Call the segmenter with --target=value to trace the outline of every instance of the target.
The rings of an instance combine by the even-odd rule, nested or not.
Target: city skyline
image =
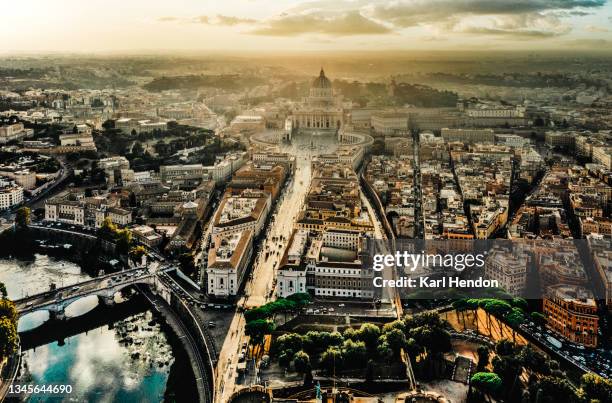
[[[512,2],[472,0],[450,1],[401,1],[388,3],[357,1],[260,1],[238,0],[207,4],[191,1],[167,2],[148,3],[138,0],[126,5],[116,1],[79,3],[72,1],[62,2],[62,9],[56,3],[28,0],[11,5],[11,18],[0,29],[0,36],[12,39],[2,51],[6,54],[55,53],[99,53],[224,51],[229,52],[257,51],[412,50],[485,50],[489,49],[520,50],[604,50],[612,41],[612,4],[605,0],[571,0],[567,1],[545,0]]]

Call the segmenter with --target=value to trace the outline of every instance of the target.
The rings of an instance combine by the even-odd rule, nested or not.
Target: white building
[[[5,144],[11,141],[15,140],[19,140],[25,137],[32,136],[34,133],[32,129],[25,129],[23,123],[14,123],[0,126],[0,144]]]
[[[313,80],[309,92],[309,96],[293,108],[291,117],[292,123],[292,127],[298,130],[317,131],[334,131],[340,129],[344,123],[344,107],[342,103],[342,98],[334,93],[331,81],[326,77],[322,68],[319,76]]]
[[[150,132],[157,130],[163,131],[167,129],[167,122],[161,121],[156,122],[149,120],[138,120],[130,118],[121,118],[115,121],[115,128],[121,130],[123,133],[128,134],[135,132],[136,134]]]
[[[45,221],[59,222],[76,225],[85,225],[85,205],[81,201],[75,200],[69,200],[51,199],[46,201],[45,206]]]
[[[188,177],[198,178],[202,178],[205,172],[205,167],[201,164],[190,164],[188,165],[170,165],[160,166],[160,176],[162,181],[167,181],[179,178]]]
[[[375,132],[386,135],[394,134],[400,132],[407,132],[408,128],[408,114],[399,112],[382,112],[378,113],[371,114],[371,125]]]
[[[501,288],[511,295],[516,297],[524,295],[525,288],[526,284],[529,259],[528,255],[521,252],[498,249],[494,249],[489,255],[485,262],[485,276],[491,280],[497,280]]]
[[[475,143],[476,142],[495,142],[495,137],[493,129],[468,129],[446,128],[441,129],[441,135],[443,139],[449,142],[456,141]]]
[[[516,135],[512,134],[497,134],[495,136],[497,144],[499,144],[515,148],[519,148],[527,146],[531,143],[530,139]]]
[[[208,266],[206,270],[206,289],[209,296],[220,298],[228,298],[237,294],[245,277],[249,260],[252,254],[253,234],[253,230],[246,230],[242,232],[217,236],[213,237],[213,244],[208,253]]]
[[[307,291],[307,279],[305,267],[301,265],[308,239],[308,232],[305,230],[297,230],[294,234],[287,249],[283,260],[277,274],[277,286],[276,290],[277,296],[283,298],[296,293],[303,293]]]
[[[593,162],[602,165],[608,169],[612,169],[612,147],[604,146],[594,146],[592,149],[592,156]]]
[[[13,183],[7,182],[0,179],[0,210],[3,210],[11,208],[22,203],[24,199],[23,188]]]
[[[246,152],[239,152],[235,153],[229,153],[222,158],[215,162],[214,166],[207,166],[203,167],[203,174],[208,176],[208,178],[213,180],[217,184],[224,182],[231,179],[232,174],[244,165],[248,157]]]

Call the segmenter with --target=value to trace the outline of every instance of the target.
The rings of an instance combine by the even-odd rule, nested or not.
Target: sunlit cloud
[[[217,15],[216,18],[216,24],[221,25],[232,26],[242,24],[253,24],[257,22],[255,19],[235,17],[236,16]]]
[[[246,18],[217,14],[214,18],[206,15],[201,15],[189,18],[184,18],[172,16],[163,16],[156,19],[159,22],[168,22],[191,23],[209,25],[232,26],[243,24],[253,24],[257,23],[257,20],[250,18]]]
[[[278,36],[293,36],[310,33],[324,34],[334,36],[340,36],[385,34],[393,32],[390,28],[380,23],[365,17],[357,11],[351,11],[343,14],[329,16],[312,13],[299,15],[292,15],[284,14],[277,18],[271,19],[263,23],[263,26],[252,30],[251,33],[259,35]]]

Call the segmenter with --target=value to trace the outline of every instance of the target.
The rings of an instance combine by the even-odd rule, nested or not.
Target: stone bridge
[[[155,275],[144,269],[137,268],[102,276],[76,284],[52,290],[20,299],[14,301],[16,306],[17,311],[20,316],[36,311],[43,310],[49,311],[51,316],[58,319],[63,318],[66,307],[72,303],[82,298],[94,295],[98,296],[105,304],[110,305],[114,304],[114,297],[116,293],[127,287],[139,284],[154,285],[155,281]]]

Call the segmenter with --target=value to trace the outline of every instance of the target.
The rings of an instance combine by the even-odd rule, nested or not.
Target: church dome
[[[331,81],[326,77],[323,69],[321,69],[320,74],[318,77],[313,80],[311,87],[312,88],[330,89],[332,86]]]

